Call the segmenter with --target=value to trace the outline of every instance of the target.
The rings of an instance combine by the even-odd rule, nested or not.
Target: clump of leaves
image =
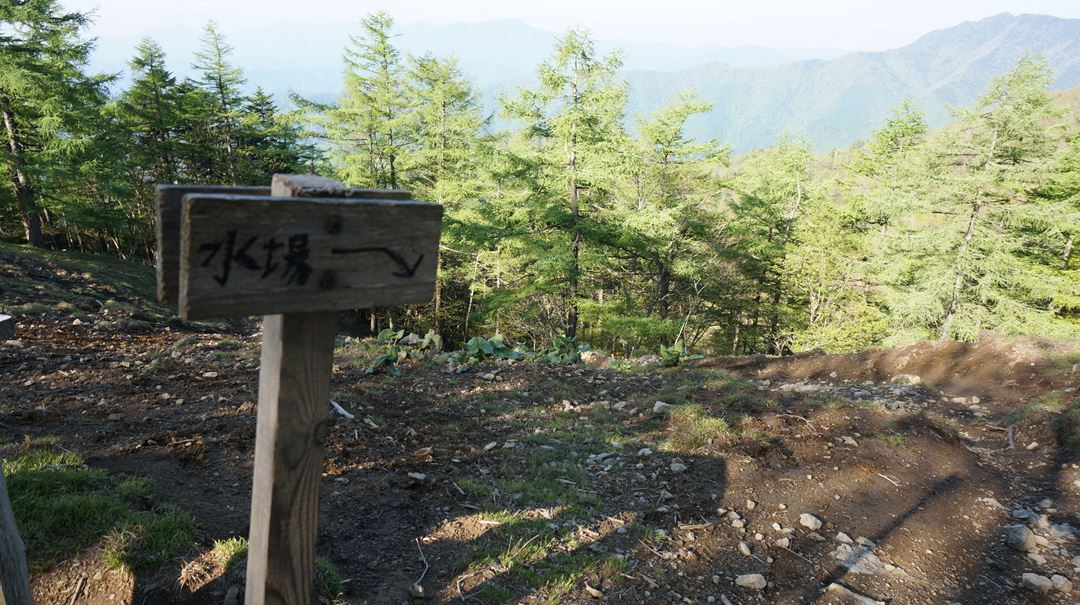
[[[479,361],[489,358],[521,360],[525,357],[521,352],[509,346],[500,333],[488,338],[476,336],[465,343],[465,347],[461,353],[463,358],[471,362]]]
[[[400,371],[396,365],[408,357],[408,349],[400,343],[404,335],[404,330],[397,330],[383,329],[376,337],[381,346],[381,352],[365,370],[365,374],[372,374],[380,370],[384,370],[396,376],[400,376]]]
[[[664,367],[674,367],[684,365],[692,361],[703,359],[705,356],[698,354],[689,354],[683,342],[680,341],[670,347],[660,346],[660,352],[661,362]]]
[[[576,338],[569,338],[561,335],[553,338],[551,348],[541,352],[539,358],[553,365],[572,365],[581,363],[581,354],[591,349],[588,344],[578,344]]]

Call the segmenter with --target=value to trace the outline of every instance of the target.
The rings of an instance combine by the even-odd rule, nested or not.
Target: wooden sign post
[[[245,599],[246,604],[311,604],[314,594],[313,576],[323,444],[328,428],[329,387],[338,310],[424,302],[433,296],[443,209],[441,205],[411,201],[407,192],[349,189],[337,181],[315,176],[274,175],[271,189],[161,185],[157,193],[159,299],[178,303],[182,319],[263,315],[255,458]]]

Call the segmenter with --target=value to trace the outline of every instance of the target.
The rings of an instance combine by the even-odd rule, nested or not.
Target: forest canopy
[[[403,55],[394,45],[394,19],[382,12],[365,17],[344,49],[344,86],[336,103],[317,103],[298,93],[283,106],[259,87],[251,89],[224,36],[208,23],[187,80],[172,74],[160,46],[146,38],[130,60],[128,84],[120,87],[117,74],[89,74],[90,41],[81,34],[88,16],[63,10],[55,0],[5,2],[0,10],[0,109],[4,124],[0,165],[8,185],[0,190],[0,237],[39,246],[109,253],[153,261],[153,189],[159,183],[266,184],[274,172],[317,172],[359,187],[408,189],[416,199],[441,203],[447,209],[436,296],[429,306],[377,310],[379,324],[420,332],[433,329],[451,343],[493,333],[537,348],[560,336],[627,356],[675,344],[712,354],[780,353],[812,349],[840,352],[930,338],[973,340],[985,329],[1008,335],[1080,336],[1080,270],[1072,256],[1080,221],[1080,111],[1075,95],[1050,94],[1051,72],[1039,57],[1028,57],[995,79],[972,106],[957,109],[952,126],[931,132],[916,103],[905,101],[860,145],[818,156],[809,141],[791,137],[738,157],[721,140],[693,140],[686,135],[686,122],[711,108],[689,89],[650,115],[629,115],[619,55],[600,53],[587,31],[570,30],[560,37],[531,85],[501,96],[493,113],[452,57]]]

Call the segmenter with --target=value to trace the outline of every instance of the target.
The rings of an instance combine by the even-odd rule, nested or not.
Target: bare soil
[[[424,603],[848,603],[847,597],[824,589],[834,582],[889,604],[1074,602],[1076,596],[1055,590],[1043,595],[1021,586],[1025,571],[1080,580],[1071,558],[1079,553],[1080,470],[1047,427],[1016,422],[1015,410],[1048,394],[1074,397],[1080,378],[1065,345],[987,338],[977,344],[931,343],[854,354],[712,359],[694,368],[616,370],[487,362],[459,375],[419,362],[403,368],[403,376],[366,375],[354,342],[342,342],[332,380],[334,398],[358,417],[351,422],[333,413],[322,486],[318,550],[337,566],[346,582],[345,602],[383,604],[411,602],[407,589],[423,575]],[[185,556],[152,574],[107,569],[99,546],[75,554],[31,579],[37,603],[222,603],[237,579],[204,562],[212,540],[247,534],[255,422],[258,334],[255,327],[188,325],[145,310],[135,322],[105,316],[103,307],[82,310],[84,320],[53,311],[19,319],[18,343],[0,343],[0,433],[17,438],[54,436],[94,466],[153,479],[160,497],[187,509],[200,521],[202,539]],[[671,447],[671,419],[652,410],[657,400],[700,408],[731,423],[731,431],[694,446]],[[1046,541],[1032,558],[1005,545],[1004,529],[1022,507],[1046,516],[1029,524]],[[90,291],[95,278],[70,274],[54,283],[54,270],[41,270],[34,279],[50,287],[18,294],[18,302],[56,303],[50,288]],[[837,533],[870,542],[882,565],[862,574],[842,564],[849,547]],[[760,572],[769,585],[763,590],[737,586],[735,577]],[[147,307],[139,292],[113,291],[108,295],[137,308]],[[913,388],[889,384],[896,374],[917,374],[925,383]],[[811,513],[824,523],[816,532],[799,524],[801,513]],[[12,273],[30,270],[21,259],[6,258]]]

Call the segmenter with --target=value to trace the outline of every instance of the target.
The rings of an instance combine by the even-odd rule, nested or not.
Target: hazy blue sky
[[[1080,0],[912,0],[894,1],[866,0],[594,0],[377,0],[61,0],[67,8],[82,10],[96,9],[96,22],[89,32],[98,36],[129,37],[170,28],[197,29],[211,18],[227,33],[253,26],[299,20],[312,23],[354,21],[371,11],[385,9],[401,22],[427,21],[438,24],[517,18],[537,27],[557,31],[573,26],[587,27],[597,38],[666,42],[689,46],[716,44],[727,46],[750,44],[777,47],[836,48],[859,50],[881,50],[909,43],[923,33],[1002,12],[1031,13],[1080,18]]]

